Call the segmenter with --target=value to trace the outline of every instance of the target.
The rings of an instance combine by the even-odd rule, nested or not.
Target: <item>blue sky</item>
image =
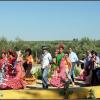
[[[24,40],[70,40],[74,38],[76,38],[80,39],[83,37],[88,37],[91,39],[100,39],[100,1],[56,1],[12,1],[0,1],[0,37],[4,36],[5,37],[9,40],[15,40],[17,36]]]

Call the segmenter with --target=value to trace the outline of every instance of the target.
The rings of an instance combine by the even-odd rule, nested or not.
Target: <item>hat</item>
[[[45,50],[49,49],[47,46],[42,46],[42,50]]]

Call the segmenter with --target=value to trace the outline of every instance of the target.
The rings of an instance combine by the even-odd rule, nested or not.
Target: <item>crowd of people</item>
[[[75,80],[80,80],[85,81],[86,85],[100,85],[100,59],[97,55],[97,54],[94,50],[90,51],[87,51],[86,54],[82,60],[81,59],[80,61],[77,55],[72,49],[73,48],[69,48],[69,50],[64,50],[64,46],[63,44],[59,46],[59,49],[56,49],[55,53],[55,57],[52,58],[52,57],[49,51],[48,52],[48,47],[45,47],[45,45],[42,49],[43,51],[41,63],[42,69],[42,80],[43,88],[48,88],[48,81],[51,85],[59,88],[64,87],[64,85],[66,81],[66,80],[71,83],[72,83],[72,86],[76,86],[75,84]],[[79,76],[75,77],[75,65],[81,65],[81,69],[80,74]],[[48,78],[48,73],[49,69],[52,70],[53,73],[51,78],[49,81]]]
[[[49,51],[49,48],[46,46],[42,46],[42,53],[40,58],[42,77],[42,87],[44,88],[48,88],[48,83],[49,83],[53,86],[60,88],[63,88],[65,84],[66,81],[71,83],[74,88],[75,85],[75,80],[82,80],[91,85],[100,85],[100,59],[97,55],[97,54],[94,50],[90,51],[87,51],[86,54],[82,60],[79,60],[78,56],[77,55],[73,50],[74,49],[70,48],[67,50],[64,49],[64,45],[62,43],[57,50],[56,48],[56,50],[54,56],[54,58]],[[25,51],[25,58],[23,61],[23,57],[21,51],[22,50],[18,50],[14,51],[10,49],[9,51],[2,50],[2,56],[0,60],[0,89],[23,89],[25,88],[27,84],[25,80],[25,78],[27,78],[32,77],[31,70],[34,63],[33,57],[32,56],[32,52],[30,48],[27,48]],[[75,77],[75,66],[77,65],[80,64],[81,66],[80,76]],[[48,74],[51,69],[52,73],[51,78],[52,79],[48,80]]]
[[[26,59],[24,61],[23,58],[21,51],[22,50],[18,50],[14,51],[10,49],[10,51],[9,49],[7,53],[5,50],[2,50],[2,56],[0,60],[0,89],[21,89],[25,88],[27,84],[24,79],[26,77],[32,77],[32,74],[30,73],[31,67],[32,69],[33,59],[31,53],[31,48],[30,50],[29,48],[25,50],[26,55]]]
[[[93,50],[91,51],[86,51],[86,55],[83,60],[80,60],[82,70],[79,77],[75,78],[77,79],[85,81],[87,84],[92,85],[100,85],[100,59],[96,52]]]
[[[69,48],[69,52],[65,51],[67,52],[64,52],[64,47],[65,46],[61,45],[60,44],[59,49],[58,48],[55,52],[55,56],[53,59],[50,53],[48,52],[48,48],[44,46],[42,49],[43,51],[42,61],[41,59],[42,63],[41,62],[42,66],[42,68],[43,72],[42,70],[43,75],[42,73],[43,88],[48,88],[48,70],[50,69],[54,72],[53,73],[51,79],[50,81],[49,79],[49,82],[51,85],[59,88],[64,87],[64,83],[65,85],[64,81],[68,80],[67,79],[71,82],[73,86],[75,86],[74,79],[75,78],[74,71],[75,65],[78,61],[78,58],[75,52],[73,52],[71,48]],[[47,70],[45,69],[49,69]]]

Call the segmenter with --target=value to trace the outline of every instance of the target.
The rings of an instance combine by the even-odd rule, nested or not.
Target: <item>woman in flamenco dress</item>
[[[62,57],[62,59],[60,65],[60,67],[58,67],[57,72],[54,76],[53,74],[52,77],[50,81],[50,84],[55,87],[60,88],[64,88],[64,82],[66,79],[66,68],[64,60],[65,61]]]
[[[17,51],[17,57],[14,65],[13,68],[12,74],[9,75],[13,77],[5,77],[5,78],[4,82],[0,84],[0,89],[24,89],[26,87],[26,83],[23,79],[24,75],[25,77],[25,72],[23,67],[22,64],[23,66],[23,61],[21,56],[21,52],[19,51]]]

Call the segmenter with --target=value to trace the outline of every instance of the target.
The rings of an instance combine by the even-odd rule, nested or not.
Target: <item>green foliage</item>
[[[42,74],[41,69],[37,69],[39,70],[33,74],[37,79],[42,79]],[[51,78],[52,72],[53,71],[49,70],[48,77]]]
[[[34,76],[38,79],[42,79],[42,73],[40,69],[35,73],[34,72]]]
[[[51,78],[51,76],[53,73],[53,72],[50,68],[48,75],[49,78]]]
[[[15,50],[17,48],[22,50],[23,55],[25,55],[25,52],[24,52],[26,48],[31,48],[32,50],[33,57],[36,58],[36,54],[39,59],[41,52],[41,46],[44,45],[48,45],[50,49],[51,54],[54,55],[54,53],[56,49],[56,47],[57,49],[60,43],[64,43],[65,47],[65,51],[68,51],[68,47],[69,49],[70,47],[74,49],[74,50],[77,54],[80,60],[81,58],[82,60],[83,54],[84,54],[86,50],[92,50],[92,49],[97,51],[98,54],[100,54],[100,40],[90,40],[89,38],[85,38],[87,37],[80,39],[82,40],[75,39],[68,41],[23,41],[22,39],[18,38],[14,41],[9,41],[5,38],[4,37],[0,38],[0,52],[3,48],[4,49],[7,51],[8,49],[12,49]],[[0,54],[1,56],[1,51]]]
[[[80,74],[80,69],[81,69],[79,65],[79,67],[75,66],[75,76],[79,76]]]

